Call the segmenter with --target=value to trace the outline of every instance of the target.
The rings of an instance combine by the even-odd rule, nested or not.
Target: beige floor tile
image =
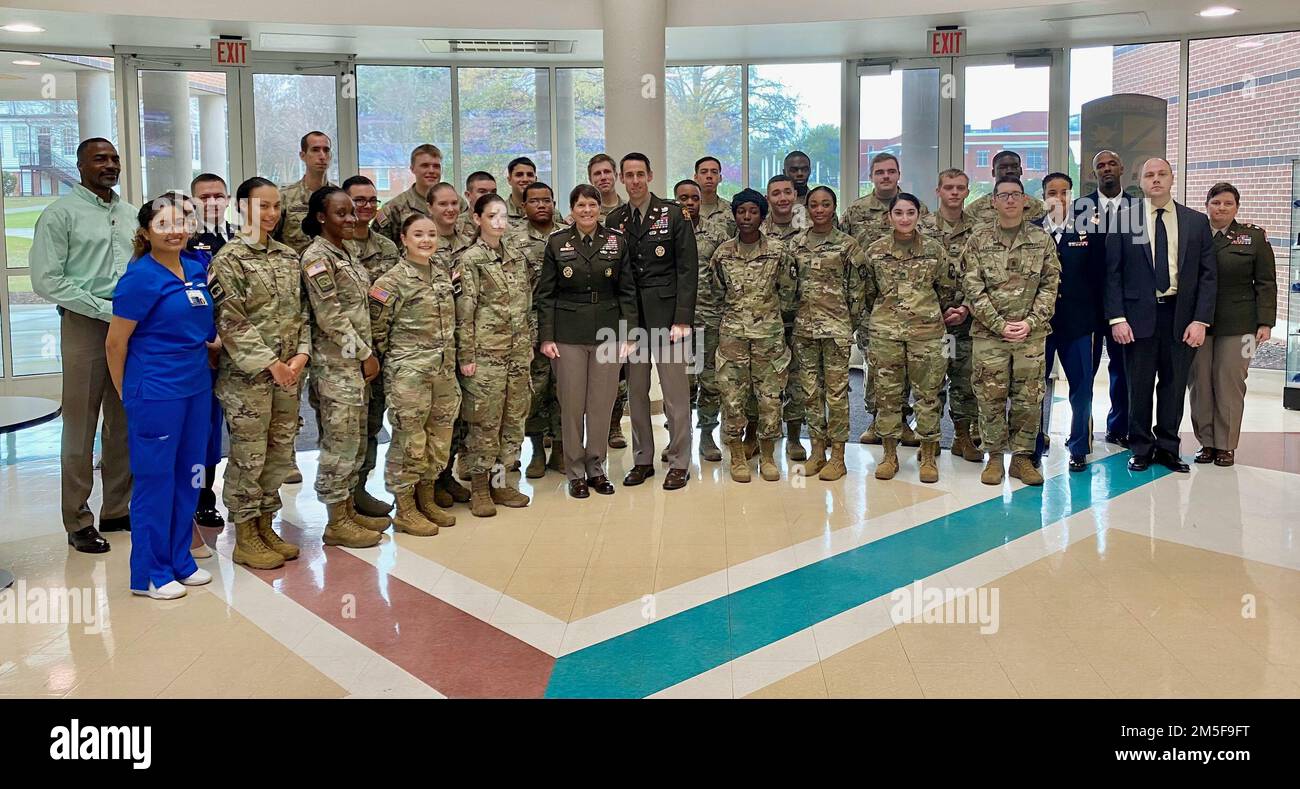
[[[943,663],[958,658],[967,663],[996,663],[998,659],[985,638],[980,635],[978,625],[947,624],[918,624],[907,623],[898,625],[894,628],[911,663]]]
[[[248,683],[249,698],[284,698],[289,699],[344,698],[349,692],[297,655],[287,655],[267,673],[252,677]]]
[[[457,560],[448,568],[455,572],[496,590],[504,590],[513,576],[517,567],[517,562],[513,561],[501,562],[489,561],[467,562]]]
[[[1093,668],[1117,697],[1126,698],[1203,698],[1209,694],[1205,685],[1183,666],[1172,659],[1135,661],[1130,659],[1108,657],[1089,661]]]
[[[999,663],[967,662],[953,662],[941,663],[912,663],[916,678],[926,698],[1016,698],[1019,694]]]
[[[554,567],[586,567],[592,555],[594,540],[590,543],[548,542],[533,542],[529,544],[519,562],[518,569]]]
[[[913,670],[912,665],[905,660],[889,660],[878,662],[843,659],[842,653],[822,662],[821,666],[830,698],[924,698],[924,694]]]
[[[981,636],[1001,663],[1048,663],[1069,662],[1077,658],[1078,653],[1077,646],[1061,628],[1017,624],[1000,625],[998,632]]]
[[[634,598],[653,593],[655,589],[655,567],[651,566],[641,567],[593,567],[588,569],[579,590],[579,594],[625,596]]]
[[[513,596],[528,593],[549,593],[572,592],[576,594],[581,585],[586,569],[579,567],[564,567],[560,568],[520,568],[515,571],[504,591]]]
[[[569,621],[578,595],[577,589],[569,591],[547,592],[531,591],[518,591],[510,593],[515,599],[561,621]]]
[[[717,572],[723,568],[712,566],[675,565],[661,563],[656,570],[654,585],[654,592],[660,592]]]
[[[748,699],[824,699],[828,698],[827,686],[820,665],[813,665],[751,693],[744,697]]]
[[[1044,662],[1032,660],[1024,662],[1002,662],[1002,668],[1022,698],[1112,698],[1113,694],[1108,686],[1091,666],[1086,664],[1056,661]]]
[[[643,595],[611,593],[602,593],[596,594],[589,593],[575,595],[575,599],[571,606],[569,614],[565,617],[566,621],[574,622],[599,613],[630,603],[641,600]]]
[[[198,659],[190,655],[160,654],[117,657],[86,675],[67,695],[71,698],[153,698],[164,690]]]
[[[284,660],[284,655],[256,657],[239,657],[228,655],[204,654],[197,659],[159,694],[158,698],[182,698],[191,699],[214,698],[246,698],[250,696],[252,683],[274,671]]]

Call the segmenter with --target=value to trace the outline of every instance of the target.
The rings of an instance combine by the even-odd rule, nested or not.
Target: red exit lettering
[[[965,30],[957,30],[947,31],[937,30],[930,33],[930,52],[932,56],[957,56],[961,54]]]

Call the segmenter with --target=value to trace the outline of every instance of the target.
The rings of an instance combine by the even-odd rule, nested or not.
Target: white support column
[[[200,167],[203,172],[215,173],[230,181],[228,170],[226,100],[225,95],[204,93],[199,95],[199,121]]]
[[[84,70],[77,70],[75,74],[79,141],[94,137],[114,139],[113,98],[113,76],[111,72]]]
[[[606,115],[606,149],[616,161],[628,152],[639,151],[649,158],[656,177],[650,188],[659,196],[671,198],[671,184],[665,182],[667,175],[664,92],[666,0],[603,0],[604,87]]]
[[[141,80],[142,132],[144,144],[145,199],[150,199],[165,191],[174,190],[187,191],[193,174],[193,149],[187,71],[148,71]]]

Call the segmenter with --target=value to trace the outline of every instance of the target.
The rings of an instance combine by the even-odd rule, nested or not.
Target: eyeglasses
[[[549,198],[531,198],[524,202],[528,204],[536,206],[541,206],[552,205],[554,201]]]
[[[377,207],[379,206],[381,201],[377,198],[354,198],[353,200],[354,206],[359,208],[368,206]]]
[[[1025,193],[1018,191],[1016,192],[1005,192],[996,194],[993,199],[1005,201],[1015,198],[1023,197]]]

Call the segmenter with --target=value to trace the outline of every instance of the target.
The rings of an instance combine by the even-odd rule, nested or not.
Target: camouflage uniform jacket
[[[232,367],[245,376],[254,377],[278,360],[284,362],[298,354],[311,354],[312,350],[308,304],[303,295],[298,256],[286,245],[270,238],[264,247],[238,235],[224,245],[209,266],[209,290],[215,303],[217,331],[224,347],[218,364],[224,369]]]
[[[420,196],[416,190],[417,184],[413,185],[387,202],[379,211],[371,225],[372,232],[377,232],[390,240],[400,249],[401,228],[407,217],[413,214],[431,217],[430,201],[425,197]]]
[[[542,265],[547,240],[551,234],[567,227],[553,218],[551,227],[543,231],[537,230],[530,222],[526,221],[508,231],[505,238],[510,245],[524,254],[528,264],[528,280],[530,288],[530,295],[535,293]],[[535,346],[536,342],[538,318],[537,310],[535,308],[530,314],[530,325]]]
[[[273,235],[279,241],[289,246],[300,256],[312,241],[301,229],[302,220],[307,216],[308,201],[312,193],[306,186],[305,177],[292,184],[280,186],[282,213],[280,221]],[[326,180],[325,187],[333,185]]]
[[[521,347],[531,347],[530,317],[533,313],[532,292],[527,261],[522,251],[503,238],[500,251],[491,250],[481,238],[459,255],[461,294],[456,299],[458,365],[475,364],[478,354],[486,352],[501,356]]]
[[[304,252],[301,259],[302,275],[312,310],[313,375],[320,374],[318,387],[322,396],[352,405],[363,405],[365,401],[365,383],[361,375],[360,363],[372,355],[370,318],[368,308],[369,279],[364,269],[343,249],[318,236]]]
[[[712,206],[705,206],[702,202],[699,207],[701,224],[715,224],[719,226],[719,231],[724,239],[736,235],[736,226],[730,202],[718,195],[717,203]],[[702,253],[701,258],[708,260]]]
[[[973,219],[976,224],[996,224],[998,220],[998,214],[990,193],[982,196],[973,201],[965,207],[965,214]],[[1026,222],[1031,222],[1044,216],[1046,212],[1046,206],[1041,200],[1027,194],[1024,218]]]
[[[793,311],[796,287],[794,276],[794,260],[784,243],[761,234],[751,258],[741,251],[739,236],[719,244],[711,259],[711,266],[716,292],[721,294],[721,334],[748,339],[760,339],[783,335],[783,316]]]
[[[433,260],[425,266],[403,258],[369,288],[369,303],[374,345],[388,365],[399,364],[428,373],[440,369],[439,360],[444,353],[454,352],[456,323],[455,302],[450,272]]]
[[[872,337],[899,341],[936,339],[944,336],[943,309],[957,305],[957,288],[946,252],[938,241],[916,232],[910,243],[901,243],[891,234],[878,240],[866,249],[867,267],[865,304],[871,305],[869,329]]]
[[[1001,338],[1007,321],[1026,320],[1030,326],[1029,340],[1044,337],[1051,331],[1050,320],[1054,313],[1061,268],[1053,238],[1040,227],[1022,222],[1010,247],[1003,243],[998,224],[984,224],[976,228],[965,247],[959,268],[963,273],[963,291],[975,319],[971,331],[972,337]]]
[[[844,211],[841,229],[853,237],[864,250],[871,246],[875,241],[891,233],[891,227],[888,216],[888,201],[883,201],[873,192],[855,201]],[[923,202],[918,211],[919,217],[924,217],[930,213],[928,208]]]
[[[814,245],[807,230],[797,236],[789,244],[796,266],[797,288],[797,304],[794,325],[794,334],[802,337],[852,340],[854,328],[865,305],[865,253],[847,233],[832,228],[824,240]]]
[[[722,315],[721,294],[716,291],[711,266],[712,255],[721,244],[734,235],[728,236],[724,235],[724,228],[719,222],[709,223],[702,219],[695,227],[699,274],[695,315],[695,325],[717,327],[720,323]]]
[[[372,229],[367,238],[361,241],[353,239],[345,240],[345,247],[352,257],[363,266],[372,282],[393,267],[402,258],[399,249],[388,237],[379,234]]]

